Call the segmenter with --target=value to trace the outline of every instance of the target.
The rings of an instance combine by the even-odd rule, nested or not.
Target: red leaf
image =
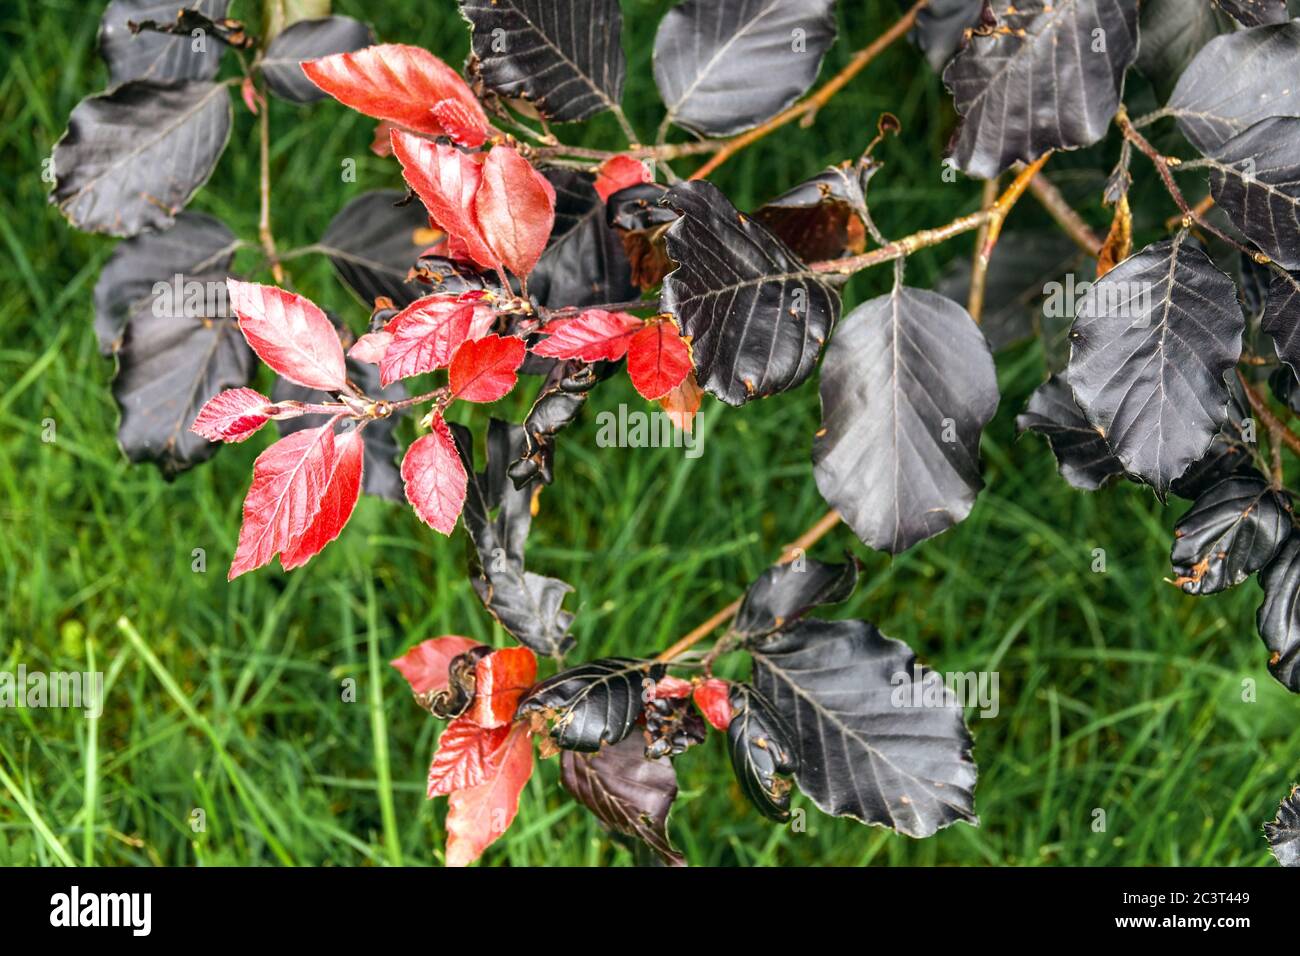
[[[392,341],[394,335],[385,329],[367,333],[358,338],[347,354],[356,361],[368,364],[379,365]]]
[[[489,335],[480,339],[463,342],[452,358],[449,369],[449,380],[452,397],[466,401],[484,403],[493,402],[503,397],[512,390],[517,380],[517,371],[526,356],[526,347],[520,338]]]
[[[480,646],[478,642],[466,637],[450,635],[426,640],[408,650],[403,656],[392,660],[390,664],[401,672],[410,685],[413,692],[419,694],[443,690],[449,686],[449,666],[452,659],[476,647]]]
[[[446,824],[447,835],[446,865],[456,867],[465,866],[479,858],[487,847],[506,831],[517,814],[520,793],[531,775],[533,767],[533,755],[526,722],[512,725],[505,740],[490,759],[491,768],[484,782],[470,788],[453,792],[450,796]]]
[[[678,699],[690,696],[693,689],[691,682],[670,675],[662,678],[655,683],[654,694],[655,699]]]
[[[486,141],[488,129],[480,121],[482,116],[481,109],[477,116],[459,100],[449,98],[440,101],[431,108],[436,120],[451,140],[464,147],[477,149]]]
[[[236,551],[228,575],[229,579],[266,564],[279,552],[287,548],[308,529],[319,513],[334,463],[333,422],[296,432],[270,446],[256,459],[251,485],[243,505],[243,519]]]
[[[679,334],[675,325],[671,321],[661,320],[650,323],[633,337],[627,354],[627,369],[633,385],[644,398],[652,400],[660,398],[681,384],[692,369],[692,359],[688,344]]]
[[[695,416],[701,405],[703,393],[692,370],[681,383],[659,400],[660,406],[678,428],[685,432],[692,432]]]
[[[537,662],[534,653],[527,647],[513,647],[497,650],[477,662],[475,676],[475,695],[466,716],[481,727],[490,728],[502,727],[511,723],[520,698],[536,682]]]
[[[230,306],[237,313],[239,327],[250,346],[267,365],[292,381],[309,388],[337,393],[346,387],[345,357],[337,333],[324,312],[308,299],[276,287],[227,278]]]
[[[352,514],[362,485],[364,454],[364,444],[360,428],[356,428],[336,437],[334,442],[335,454],[333,464],[317,515],[304,532],[282,550],[280,557],[282,567],[287,571],[303,565],[339,535]]]
[[[549,336],[531,349],[536,355],[562,359],[579,359],[589,362],[618,360],[626,354],[633,335],[645,326],[642,320],[626,313],[592,309],[583,312],[576,318],[549,323],[542,331]]]
[[[482,170],[482,182],[475,197],[475,212],[482,234],[501,262],[518,277],[523,278],[531,271],[544,251],[551,234],[555,215],[555,194],[553,186],[512,147],[495,145],[488,154]]]
[[[708,722],[717,730],[727,731],[732,718],[732,709],[729,701],[730,685],[726,680],[710,678],[698,685],[695,689],[693,697],[695,703]]]
[[[253,115],[257,115],[259,111],[259,105],[265,106],[265,98],[258,92],[251,76],[246,76],[241,84],[241,96],[246,107]]]
[[[427,779],[427,798],[446,795],[482,784],[496,768],[493,761],[503,756],[502,746],[511,731],[508,724],[495,727],[481,727],[466,716],[461,716],[450,721],[439,738],[438,747],[430,766]]]
[[[468,86],[452,68],[431,53],[418,47],[400,44],[382,44],[351,52],[336,54],[302,62],[301,69],[314,84],[337,100],[362,113],[432,136],[448,133],[431,107],[445,100],[453,100],[463,109],[465,123],[487,132],[489,125],[482,108]]]
[[[434,143],[394,128],[391,134],[393,150],[401,166],[405,180],[416,193],[440,229],[448,234],[449,253],[454,250],[485,268],[497,269],[503,260],[489,246],[475,217],[475,196],[482,180],[482,168],[476,159],[445,143]]]
[[[386,330],[392,333],[391,341],[380,363],[382,385],[386,386],[396,380],[447,366],[457,348],[468,339],[480,337],[489,329],[493,320],[492,310],[485,301],[467,301],[446,295],[432,295],[420,299],[405,308],[390,320]]]
[[[264,412],[272,401],[251,388],[235,388],[225,390],[207,401],[190,427],[191,431],[211,441],[242,442],[249,438],[270,419]]]
[[[450,536],[463,507],[467,488],[467,475],[448,426],[440,414],[435,414],[432,423],[432,432],[416,440],[407,450],[400,469],[404,482],[406,496],[419,517],[433,529]]]
[[[653,180],[644,162],[627,155],[620,154],[605,160],[599,167],[594,187],[603,202],[608,201],[610,195],[622,189]]]

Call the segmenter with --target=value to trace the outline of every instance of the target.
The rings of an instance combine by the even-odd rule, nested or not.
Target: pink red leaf
[[[457,350],[450,363],[449,378],[451,393],[455,398],[467,401],[484,403],[496,401],[511,392],[517,380],[517,371],[526,356],[526,347],[520,338],[490,335],[479,339],[464,342]]]
[[[401,166],[405,180],[416,193],[439,228],[448,234],[449,253],[454,251],[486,268],[497,268],[503,261],[488,244],[475,217],[475,198],[482,180],[482,168],[476,158],[444,143],[434,143],[394,128],[391,134],[393,150]]]
[[[482,169],[482,182],[475,196],[475,212],[482,234],[500,262],[522,279],[532,270],[545,249],[553,228],[555,213],[555,191],[549,181],[532,167],[513,147],[495,145],[488,154]]]
[[[455,70],[425,49],[402,44],[382,44],[351,52],[336,54],[303,62],[300,68],[314,84],[340,102],[362,113],[431,136],[448,133],[431,107],[445,100],[455,101],[463,112],[461,122],[486,132],[489,124],[480,104]]]
[[[626,354],[633,335],[645,326],[642,320],[626,313],[591,309],[572,319],[558,320],[547,325],[543,330],[549,336],[532,348],[534,353],[542,356],[563,359],[579,359],[589,362],[618,360]]]
[[[460,100],[449,98],[437,102],[432,108],[435,119],[453,142],[468,148],[478,148],[486,141],[488,129],[479,121],[483,118],[480,109],[476,115]]]
[[[225,390],[207,401],[191,425],[190,430],[211,441],[242,442],[251,436],[270,419],[264,412],[272,401],[251,388],[235,388]]]
[[[717,730],[727,731],[732,718],[732,709],[729,701],[730,685],[724,680],[711,678],[704,681],[696,687],[693,695],[695,703],[708,722]]]
[[[391,132],[395,125],[386,120],[381,120],[375,128],[371,145],[371,152],[376,156],[385,158],[392,155]]]
[[[403,656],[392,660],[390,664],[401,672],[415,694],[422,694],[444,690],[449,686],[449,665],[454,658],[480,645],[470,638],[454,635],[449,635],[426,640],[408,650]]]
[[[477,662],[475,676],[475,695],[466,716],[480,726],[487,728],[501,727],[511,723],[520,698],[536,681],[537,663],[535,654],[528,647],[513,647],[497,650]]]
[[[630,156],[620,154],[604,161],[598,169],[594,187],[603,202],[608,201],[610,195],[625,188],[642,183],[651,181],[651,174],[644,163]]]
[[[467,487],[467,475],[448,426],[440,414],[435,414],[432,423],[432,432],[418,439],[408,448],[401,466],[406,496],[419,517],[434,529],[445,535],[450,535],[463,508]]]
[[[449,722],[439,738],[438,748],[430,765],[427,781],[427,797],[431,798],[474,787],[484,782],[495,768],[493,760],[505,755],[502,746],[511,731],[508,724],[495,727],[481,727],[464,715]]]
[[[678,699],[687,697],[692,694],[693,686],[690,682],[670,675],[662,678],[655,683],[654,694],[655,699]]]
[[[661,398],[680,385],[692,369],[692,361],[689,347],[671,321],[662,320],[649,323],[631,339],[627,356],[627,369],[633,385],[644,398],[652,400]]]
[[[692,370],[680,384],[659,400],[660,406],[677,428],[685,432],[693,431],[694,419],[700,407],[703,393]]]
[[[379,365],[392,341],[394,335],[385,329],[367,333],[359,337],[348,352],[349,356],[358,362],[369,364]]]
[[[526,722],[512,725],[505,740],[490,759],[490,770],[483,782],[471,788],[455,791],[450,795],[446,826],[447,833],[446,865],[456,867],[465,866],[479,858],[487,847],[504,833],[517,814],[520,793],[531,775],[533,767],[533,755]]]
[[[287,571],[303,565],[339,535],[352,514],[362,485],[364,454],[364,444],[360,428],[356,428],[334,438],[335,457],[317,515],[303,532],[282,550],[280,557],[282,567]]]
[[[265,564],[304,534],[319,513],[332,471],[335,457],[333,426],[331,422],[320,427],[296,432],[280,440],[262,452],[254,464],[253,479],[243,505],[243,521],[235,554],[228,575],[230,579]]]
[[[231,307],[237,315],[239,327],[250,346],[267,365],[292,381],[309,388],[337,392],[346,387],[345,356],[336,331],[324,312],[308,299],[276,287],[227,278],[227,285]]]
[[[447,366],[457,348],[468,339],[480,337],[489,329],[494,318],[490,307],[485,301],[463,301],[454,296],[432,295],[420,299],[405,308],[390,321],[386,329],[392,333],[391,341],[380,362],[381,381],[385,386],[396,380]]]

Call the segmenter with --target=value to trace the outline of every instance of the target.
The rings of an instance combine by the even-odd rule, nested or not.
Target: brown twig
[[[988,261],[981,254],[988,237],[991,223],[987,218],[977,232],[972,262],[967,309],[974,321],[979,324],[981,319],[987,281]],[[986,213],[996,204],[999,176],[985,181],[982,192],[981,209]]]
[[[1300,455],[1300,436],[1295,433],[1280,419],[1276,416],[1268,406],[1267,400],[1247,379],[1239,368],[1237,375],[1253,411],[1258,417],[1270,436],[1276,434],[1293,453]]]
[[[1033,164],[1024,168],[990,208],[958,218],[943,226],[920,231],[857,256],[811,263],[809,267],[812,271],[831,274],[850,275],[867,268],[908,256],[917,251],[979,228],[987,221],[996,223],[980,249],[990,254],[1002,224],[1012,208],[1028,187],[1028,183],[1048,159],[1050,153],[1040,158]]]
[[[930,0],[918,0],[900,19],[863,49],[856,52],[844,68],[813,94],[757,127],[726,141],[709,160],[691,174],[691,179],[701,179],[707,177],[734,155],[756,141],[796,119],[801,119],[801,126],[806,128],[814,121],[818,111],[828,102],[858,73],[874,60],[879,54],[912,29],[918,13]]]
[[[672,661],[715,630],[732,619],[739,610],[741,599],[737,599],[688,633],[655,658],[660,662]],[[838,511],[832,509],[820,518],[785,549],[776,564],[786,564],[804,553],[831,530],[839,524],[841,517]]]
[[[1181,221],[1185,229],[1194,223],[1223,241],[1262,264],[1269,260],[1256,250],[1250,249],[1212,225],[1199,210],[1189,204],[1175,181],[1171,170],[1182,162],[1175,157],[1163,155],[1137,130],[1128,116],[1125,108],[1121,104],[1115,120],[1125,138],[1154,165],[1166,189],[1182,214]]]
[[[1081,249],[1094,258],[1099,254],[1103,241],[1068,202],[1055,185],[1042,174],[1033,177],[1029,184],[1029,190],[1059,226]]]
[[[260,205],[258,225],[259,239],[267,257],[272,274],[277,284],[283,284],[285,280],[285,273],[278,256],[275,242],[271,227],[270,207],[269,140],[269,103],[264,101],[259,114],[259,132],[260,148],[259,157]]]

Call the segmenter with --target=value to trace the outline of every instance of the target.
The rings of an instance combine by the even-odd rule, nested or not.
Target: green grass
[[[463,542],[435,537],[405,508],[365,499],[340,542],[292,576],[268,570],[225,582],[257,438],[168,483],[152,467],[128,467],[116,448],[111,363],[96,354],[90,292],[112,241],[75,233],[45,201],[40,169],[74,104],[106,81],[94,51],[96,21],[81,3],[20,0],[2,15],[0,248],[0,670],[104,670],[108,702],[101,720],[53,709],[0,711],[0,863],[421,865],[441,862],[445,802],[424,800],[424,772],[438,732],[386,661],[419,640],[450,632],[503,642],[465,580]],[[1269,860],[1260,830],[1297,774],[1300,738],[1297,704],[1268,676],[1253,617],[1260,591],[1253,581],[1215,598],[1193,599],[1162,583],[1175,513],[1132,485],[1088,495],[1067,488],[1038,438],[1015,441],[1013,420],[1043,372],[1037,345],[999,357],[1003,404],[983,443],[987,488],[962,526],[891,561],[837,528],[814,553],[828,559],[852,547],[867,564],[860,591],[835,615],[868,617],[942,671],[997,670],[1002,713],[974,723],[981,827],[956,826],[922,842],[809,812],[805,832],[771,827],[743,802],[717,735],[678,761],[682,789],[671,829],[693,864],[1263,864]],[[688,461],[679,450],[597,449],[595,412],[639,401],[622,379],[601,386],[582,420],[560,440],[557,483],[545,491],[528,550],[533,569],[572,581],[579,656],[658,651],[732,598],[823,510],[808,458],[819,412],[815,385],[737,410],[706,404],[704,455]],[[724,166],[714,179],[742,208],[862,149],[885,108],[904,119],[904,135],[882,148],[888,166],[873,182],[872,204],[883,230],[896,236],[976,208],[978,184],[941,182],[939,159],[952,119],[939,83],[911,49],[892,49],[821,113],[814,131],[783,130]],[[283,249],[311,242],[352,194],[398,183],[394,165],[369,155],[370,122],[329,102],[301,110],[273,102],[276,233]],[[624,864],[632,861],[558,785],[555,761],[544,762],[527,787],[515,827],[484,858],[489,865]],[[240,108],[230,149],[194,207],[220,215],[241,235],[256,234],[254,121]],[[381,38],[419,43],[458,63],[468,41],[450,6],[344,3],[338,9],[375,22]],[[654,25],[667,3],[627,0],[628,112],[642,131],[659,120],[648,68]],[[366,314],[322,264],[307,257],[293,263],[294,285],[359,328]],[[897,14],[894,3],[848,4],[830,72]],[[970,251],[969,238],[926,252],[909,265],[909,281],[927,286],[945,260]],[[875,270],[850,286],[850,303],[885,289],[890,270]],[[585,134],[591,144],[616,144],[614,125],[600,119]],[[357,159],[357,183],[339,184],[340,161]],[[527,400],[524,389],[498,412],[518,418]],[[1027,199],[1011,227],[1043,218]],[[1106,549],[1106,573],[1092,573],[1093,548]],[[194,548],[206,549],[207,572],[190,570]],[[54,420],[58,441],[41,441],[45,419]],[[1106,832],[1093,832],[1095,808],[1106,811]]]

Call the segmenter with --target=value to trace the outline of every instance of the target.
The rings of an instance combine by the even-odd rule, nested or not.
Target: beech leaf
[[[798,741],[784,718],[762,694],[748,684],[734,684],[729,688],[728,707],[732,715],[727,727],[729,751],[734,771],[745,795],[764,816],[777,822],[785,822],[789,817],[791,783],[784,778],[799,771]]]
[[[421,254],[428,246],[429,228],[427,212],[420,203],[395,205],[404,198],[398,191],[382,190],[365,193],[350,201],[332,220],[318,244],[342,280],[369,309],[377,298],[387,297],[399,306],[406,306],[420,296],[420,290],[406,280]]]
[[[1245,236],[1278,264],[1289,270],[1300,270],[1300,117],[1274,117],[1255,124],[1231,139],[1204,161],[1210,168],[1210,190],[1216,204]]]
[[[659,399],[678,387],[692,371],[692,359],[690,347],[679,333],[675,324],[669,318],[646,323],[628,342],[627,363],[629,377],[639,394],[648,400]]]
[[[525,724],[517,724],[511,727],[507,737],[490,759],[491,768],[481,784],[453,792],[450,796],[445,826],[447,831],[446,865],[450,867],[466,866],[481,856],[485,849],[505,832],[517,814],[519,796],[532,773],[533,765],[532,745]]]
[[[482,181],[483,171],[477,159],[445,143],[434,143],[394,128],[391,135],[394,154],[401,165],[404,178],[427,209],[431,218],[461,246],[466,256],[484,268],[496,268],[502,261],[489,245],[474,214],[476,194]]]
[[[660,308],[674,317],[683,335],[690,336],[697,380],[704,389],[730,405],[738,405],[796,387],[811,374],[822,345],[840,311],[839,296],[820,275],[811,271],[763,226],[738,213],[718,189],[704,180],[678,184],[666,193],[662,203],[681,214],[666,232],[667,250],[678,267],[665,278]]]
[[[427,775],[427,798],[432,798],[477,786],[486,781],[495,768],[494,761],[504,756],[503,745],[511,732],[510,724],[491,727],[483,727],[464,714],[450,721],[439,737],[438,745]]]
[[[447,99],[457,101],[485,135],[490,126],[482,108],[464,80],[446,63],[422,48],[403,44],[380,44],[360,50],[335,54],[304,62],[301,69],[315,85],[342,103],[364,114],[424,135],[437,136],[446,132],[431,108]]]
[[[270,418],[265,414],[272,401],[251,388],[242,387],[225,390],[207,401],[190,427],[192,431],[210,440],[236,443],[245,441],[258,431]]]
[[[1279,81],[1283,77],[1293,77],[1300,73],[1300,23],[1295,21],[1227,33],[1206,43],[1181,76],[1165,108],[1175,118],[1182,133],[1202,154],[1212,155],[1233,137],[1261,120],[1275,116],[1300,116],[1300,84]]]
[[[514,486],[506,471],[523,453],[525,445],[524,429],[493,418],[489,423],[487,443],[488,459],[484,471],[473,474],[472,442],[467,431],[454,425],[457,444],[466,470],[474,475],[469,483],[464,511],[465,525],[474,546],[473,587],[486,608],[508,633],[536,652],[559,657],[575,642],[568,632],[574,615],[562,609],[563,597],[573,589],[563,581],[525,571],[524,548],[531,522],[532,491]]]
[[[890,828],[912,837],[926,837],[958,820],[978,823],[972,805],[977,769],[970,758],[971,740],[960,704],[938,674],[921,667],[906,644],[883,636],[871,623],[854,620],[829,622],[808,620],[751,647],[754,686],[795,731],[796,777],[801,790],[824,812]],[[924,693],[937,695],[938,701],[925,700]]]
[[[613,657],[595,660],[561,672],[538,684],[523,697],[516,713],[517,720],[536,714],[554,722],[549,733],[561,749],[595,753],[604,744],[617,744],[631,732],[643,710],[647,681],[653,682],[664,676],[664,665],[630,658]]]
[[[473,639],[456,635],[450,635],[425,640],[411,648],[400,657],[390,661],[391,665],[399,671],[408,682],[414,694],[429,694],[446,689],[449,685],[449,665],[453,659],[481,645]]]
[[[893,292],[860,305],[842,321],[827,352],[821,375],[822,426],[813,447],[814,475],[821,493],[867,546],[897,554],[965,519],[982,484],[978,450],[981,432],[996,410],[999,400],[995,370],[988,345],[965,309],[938,293],[896,286]]]
[[[621,98],[626,63],[620,40],[622,18],[618,0],[460,0],[460,10],[472,27],[471,42],[478,75],[488,89],[504,97],[527,99],[543,117],[555,122],[580,121],[617,106]]]
[[[800,563],[789,562],[768,568],[748,587],[731,627],[732,631],[745,641],[762,638],[797,621],[814,608],[847,600],[856,588],[860,567],[855,557],[846,552],[847,561],[843,564],[831,564],[804,557]]]
[[[167,84],[149,80],[134,80],[83,100],[72,110],[66,131],[53,149],[53,163],[56,179],[50,199],[77,229],[126,237],[150,230],[166,229],[212,173],[229,137],[233,111],[225,84],[196,80]]]
[[[400,467],[407,498],[421,520],[440,533],[450,535],[464,506],[467,480],[465,469],[457,452],[450,429],[441,414],[435,414],[431,424],[432,431],[418,439],[408,448]]]
[[[1259,581],[1264,593],[1264,599],[1257,612],[1257,628],[1270,654],[1268,665],[1269,672],[1292,693],[1300,693],[1300,534],[1293,533],[1286,540],[1274,558],[1260,574]]]
[[[499,262],[520,278],[526,277],[536,265],[547,245],[555,219],[556,194],[553,185],[511,146],[493,146],[482,166],[482,179],[474,199],[474,212],[483,236]]]
[[[1300,787],[1294,787],[1291,792],[1280,804],[1275,818],[1272,822],[1264,824],[1264,831],[1272,852],[1279,864],[1285,867],[1300,867]]]
[[[238,544],[228,575],[231,580],[249,571],[267,564],[275,555],[291,548],[309,530],[320,511],[335,464],[333,424],[328,423],[317,428],[295,432],[267,448],[255,461],[252,481],[243,505],[243,517]]]
[[[557,359],[579,359],[585,362],[617,361],[626,354],[631,340],[646,324],[640,319],[626,313],[595,309],[584,311],[574,318],[558,320],[541,329],[547,336],[532,348],[534,354]]]
[[[668,816],[678,791],[676,773],[671,760],[666,757],[650,759],[644,755],[641,741],[634,734],[618,743],[603,747],[597,753],[585,754],[566,751],[561,754],[561,781],[566,790],[593,813],[607,828],[619,834],[641,840],[668,866],[684,866],[686,860],[672,845],[667,830]]]
[[[480,300],[462,301],[458,297],[436,294],[418,299],[395,315],[384,328],[390,338],[380,363],[381,380],[386,384],[411,376],[432,371],[449,365],[457,349],[467,340],[483,336],[492,325],[493,315],[489,304]]]
[[[230,305],[239,318],[239,327],[249,345],[267,365],[291,381],[309,388],[335,392],[346,389],[345,356],[334,325],[320,308],[306,298],[273,286],[244,282],[231,278],[227,282]]]
[[[1203,456],[1227,415],[1229,392],[1223,376],[1239,360],[1244,322],[1233,281],[1216,269],[1207,255],[1183,232],[1173,239],[1153,244],[1117,266],[1088,290],[1073,326],[1068,374],[1076,402],[1088,421],[1098,429],[1127,471],[1150,483],[1162,500],[1173,481]]]
[[[996,21],[992,26],[976,31],[943,71],[944,84],[953,92],[955,108],[963,119],[949,147],[952,163],[970,175],[984,180],[996,176],[1017,161],[1032,162],[1049,150],[1078,148],[1096,143],[1105,135],[1120,105],[1126,71],[1136,59],[1138,47],[1138,0],[1021,0],[1013,5],[989,6]]]
[[[1201,495],[1175,526],[1171,560],[1176,577],[1173,583],[1189,594],[1211,594],[1239,584],[1270,561],[1286,539],[1292,527],[1289,510],[1283,499],[1260,478],[1236,477],[1219,482]]]
[[[217,74],[225,44],[215,40],[197,51],[190,36],[178,36],[152,31],[133,32],[128,24],[152,20],[162,21],[176,16],[182,5],[212,20],[226,18],[230,0],[113,0],[105,9],[98,35],[99,52],[109,67],[109,86],[117,86],[128,81],[144,79],[165,82],[181,80],[210,80]]]
[[[119,243],[101,270],[94,289],[95,329],[102,353],[110,354],[118,349],[128,320],[135,306],[147,304],[150,309],[160,294],[154,290],[158,283],[166,283],[176,316],[182,307],[177,298],[188,307],[193,288],[185,286],[191,277],[201,277],[199,289],[206,293],[202,280],[215,276],[223,285],[239,241],[221,221],[205,214],[186,211],[178,214],[172,228],[160,233],[144,233]],[[176,286],[177,275],[182,283]]]
[[[1101,433],[1089,423],[1076,403],[1065,372],[1051,377],[1034,391],[1024,411],[1016,420],[1018,432],[1033,431],[1045,436],[1058,463],[1060,473],[1071,486],[1086,491],[1096,490],[1115,477],[1124,474],[1124,467],[1113,454]]]
[[[818,74],[823,56],[836,38],[834,0],[682,0],[663,17],[655,37],[653,63],[655,81],[673,123],[708,136],[730,135],[752,128],[781,112],[811,87]]]
[[[535,653],[527,647],[511,647],[495,650],[477,662],[475,668],[475,688],[474,697],[466,716],[481,727],[491,728],[508,726],[512,720],[521,697],[536,682],[537,664]]]
[[[488,335],[478,339],[471,339],[462,343],[453,355],[449,368],[449,380],[452,397],[460,400],[482,403],[494,402],[508,394],[516,384],[517,372],[526,355],[525,343],[519,338]]]

